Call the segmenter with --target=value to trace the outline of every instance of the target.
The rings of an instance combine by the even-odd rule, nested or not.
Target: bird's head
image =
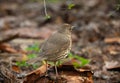
[[[59,28],[58,32],[63,33],[71,33],[71,32],[74,27],[75,26],[73,26],[69,24],[64,24]]]

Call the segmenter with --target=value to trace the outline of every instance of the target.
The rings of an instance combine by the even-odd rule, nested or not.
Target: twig
[[[8,42],[9,41],[18,37],[19,37],[19,34],[14,34],[16,35],[12,35],[8,37],[7,36],[0,40],[0,43]]]
[[[45,15],[46,16],[48,16],[47,11],[46,5],[46,1],[44,0],[44,5],[45,11],[44,9]]]

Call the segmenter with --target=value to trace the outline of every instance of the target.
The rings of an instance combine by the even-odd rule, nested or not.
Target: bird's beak
[[[75,27],[76,26],[72,26],[71,29],[74,29]]]

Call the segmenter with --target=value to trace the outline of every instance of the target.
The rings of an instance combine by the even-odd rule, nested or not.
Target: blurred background
[[[86,59],[90,60],[90,63],[88,64],[94,72],[93,78],[94,82],[95,83],[119,83],[120,81],[120,63],[119,65],[120,59],[120,0],[0,0],[0,64],[4,64],[4,65],[8,64],[12,57],[13,62],[22,60],[26,59],[26,49],[36,43],[40,44],[42,42],[52,34],[61,24],[66,23],[76,26],[73,31],[72,33],[72,37],[73,43],[71,53],[85,58]],[[20,56],[20,58],[14,58],[17,57]]]

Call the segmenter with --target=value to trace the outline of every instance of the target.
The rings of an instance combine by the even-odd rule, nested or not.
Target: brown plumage
[[[41,47],[41,51],[38,57],[29,61],[31,63],[37,62],[43,60],[55,62],[66,57],[71,49],[72,40],[71,38],[71,34],[72,26],[68,24],[62,24],[64,25],[60,26],[58,30],[53,34],[43,43]]]

